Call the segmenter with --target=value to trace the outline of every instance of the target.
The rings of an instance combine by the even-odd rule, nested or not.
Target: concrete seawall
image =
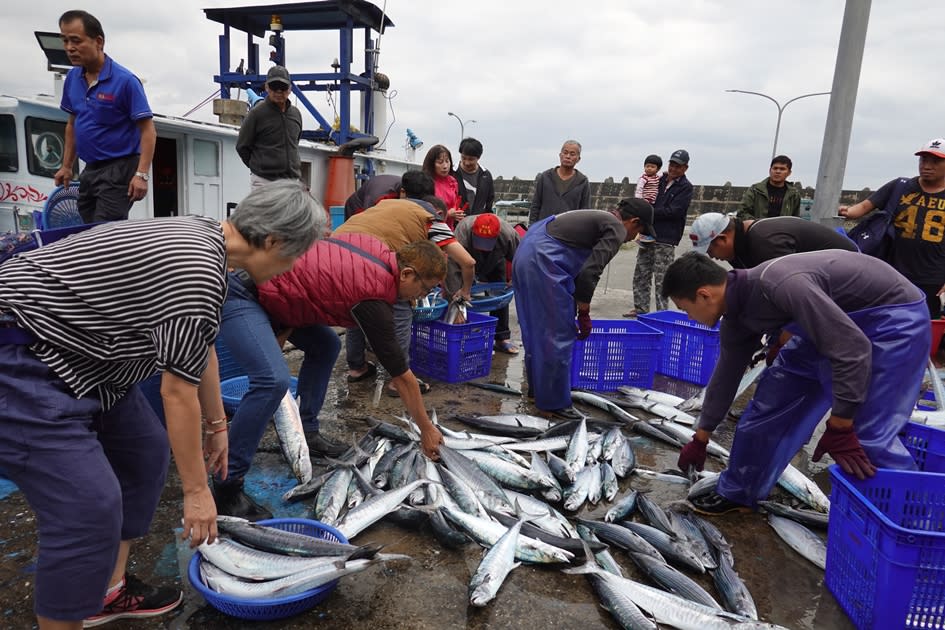
[[[704,185],[694,184],[694,197],[690,209],[690,215],[696,216],[706,212],[733,212],[738,210],[741,199],[748,187],[744,186],[734,186],[727,181],[724,185]],[[615,182],[612,177],[602,182],[591,182],[591,207],[598,209],[614,208],[620,199],[632,197],[636,186],[635,182],[626,177],[621,182]],[[529,201],[534,191],[534,180],[495,177],[496,201]],[[869,188],[857,191],[845,191],[841,193],[840,204],[850,205],[866,198],[872,192]],[[801,188],[801,199],[813,199],[814,191],[812,187]],[[526,209],[515,214],[528,214]]]

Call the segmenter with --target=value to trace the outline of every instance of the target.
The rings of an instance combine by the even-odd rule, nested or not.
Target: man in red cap
[[[891,208],[895,233],[891,253],[887,262],[925,293],[931,319],[938,319],[942,313],[941,296],[945,290],[945,207],[945,138],[936,138],[929,141],[914,154],[919,157],[919,176],[909,179],[901,178],[890,181],[863,201],[851,206],[840,206],[838,213],[850,219],[862,217],[876,208]]]
[[[457,224],[454,230],[456,240],[471,254],[475,261],[475,274],[478,282],[508,282],[507,262],[512,261],[519,242],[519,235],[512,226],[491,212],[466,217]],[[520,350],[512,340],[509,324],[509,306],[489,313],[498,319],[495,337],[495,350],[509,354],[517,354]],[[462,284],[462,272],[458,265],[450,261],[447,279],[447,287],[452,295]]]

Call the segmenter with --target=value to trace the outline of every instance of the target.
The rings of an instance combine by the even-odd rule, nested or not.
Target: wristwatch
[[[137,171],[136,173],[135,171],[135,176],[140,178],[147,182],[149,179],[148,173],[146,172]]]

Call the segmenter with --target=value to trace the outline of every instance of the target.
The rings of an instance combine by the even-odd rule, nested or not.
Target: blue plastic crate
[[[211,606],[230,616],[248,620],[274,620],[286,618],[309,610],[324,600],[337,586],[337,580],[295,595],[271,599],[249,600],[215,592],[204,584],[200,576],[199,569],[201,555],[199,551],[194,553],[188,567],[188,578],[193,587],[202,595]],[[339,531],[318,521],[293,518],[259,520],[259,524],[274,527],[282,530],[340,543],[348,544],[346,537]]]
[[[573,346],[571,365],[571,387],[598,391],[614,391],[619,387],[625,385],[647,388],[652,386],[657,363],[660,356],[663,333],[641,322],[630,320],[594,320],[590,336],[585,340],[577,340]]]
[[[707,384],[712,374],[720,352],[719,329],[717,325],[711,328],[689,319],[685,313],[674,311],[661,311],[653,313],[640,315],[638,319],[649,326],[663,333],[660,359],[655,372],[677,379],[702,385]]]
[[[860,630],[945,628],[945,474],[879,469],[874,477],[861,481],[846,475],[834,464],[830,469],[832,488],[825,582],[853,623]]]
[[[221,391],[223,404],[225,412],[229,415],[234,414],[242,398],[248,390],[249,384],[249,380],[247,376],[238,376],[221,381]],[[297,395],[298,378],[294,377],[290,377],[290,391],[293,397]]]
[[[412,371],[419,375],[451,383],[461,382],[485,376],[490,373],[497,318],[474,312],[468,312],[466,324],[447,324],[441,321],[413,322],[410,352],[410,363]]]
[[[912,422],[908,422],[900,438],[915,460],[920,471],[939,473],[945,473],[945,430]]]

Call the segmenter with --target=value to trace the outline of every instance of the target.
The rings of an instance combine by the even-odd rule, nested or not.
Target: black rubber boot
[[[232,481],[218,482],[214,480],[212,488],[212,493],[215,501],[218,514],[242,518],[252,521],[271,519],[273,516],[271,512],[259,504],[243,491],[243,479]]]
[[[310,455],[321,455],[331,457],[337,457],[343,454],[349,449],[348,445],[331,439],[324,436],[317,432],[307,432],[305,435],[309,450]]]

